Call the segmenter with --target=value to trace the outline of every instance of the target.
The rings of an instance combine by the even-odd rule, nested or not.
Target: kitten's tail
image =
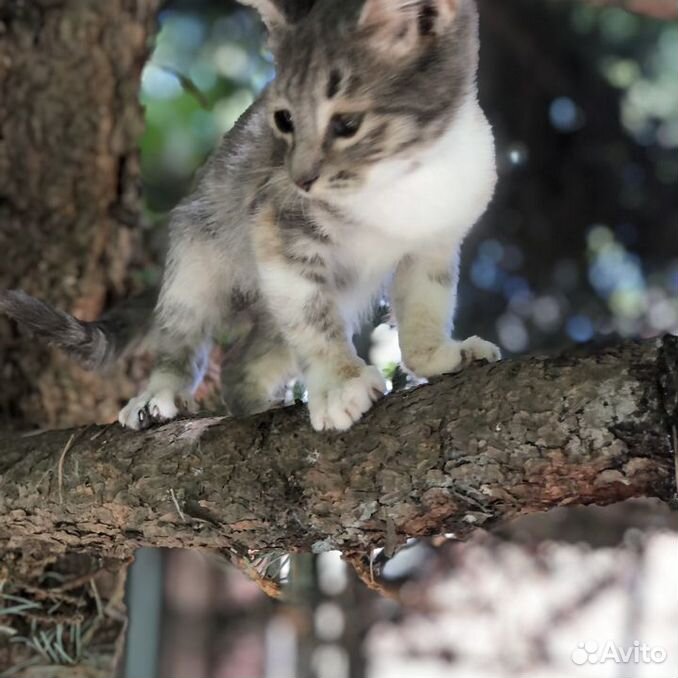
[[[87,369],[96,369],[104,367],[117,359],[134,340],[142,337],[148,332],[157,293],[155,289],[124,302],[93,322],[85,322],[21,291],[0,291],[0,313],[6,314],[35,335],[60,348]]]

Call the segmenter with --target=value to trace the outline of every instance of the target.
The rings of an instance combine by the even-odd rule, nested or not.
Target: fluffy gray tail
[[[88,369],[101,368],[114,361],[135,339],[140,338],[148,332],[157,293],[153,291],[134,298],[114,308],[96,321],[85,322],[21,291],[0,291],[0,313],[4,313],[37,336],[58,347]]]

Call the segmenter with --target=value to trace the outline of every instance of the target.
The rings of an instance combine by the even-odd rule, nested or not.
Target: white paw
[[[336,430],[343,431],[349,429],[364,413],[368,411],[374,402],[384,395],[386,384],[379,370],[373,366],[366,366],[362,368],[359,376],[338,383],[328,389],[309,390],[309,409],[312,427],[317,431],[326,430]]]
[[[473,336],[461,342],[450,340],[442,344],[434,350],[421,354],[410,355],[406,361],[407,367],[420,377],[431,377],[459,371],[464,367],[477,360],[482,360],[492,363],[501,359],[501,351],[497,346],[476,336]]]
[[[128,403],[119,413],[118,420],[124,426],[136,430],[143,430],[154,424],[165,422],[175,418],[179,411],[177,404],[178,400],[186,403],[186,397],[170,389],[163,389],[156,391],[146,391],[131,399]]]
[[[498,346],[477,336],[472,336],[461,342],[461,350],[463,361],[465,365],[476,360],[483,360],[492,363],[501,360],[501,351]]]

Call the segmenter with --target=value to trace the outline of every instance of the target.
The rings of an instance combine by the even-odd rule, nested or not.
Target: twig
[[[90,579],[90,585],[96,605],[97,611],[97,616],[101,618],[104,617],[104,610],[100,595],[94,579]]]
[[[373,560],[370,556],[366,565],[364,555],[354,552],[349,553],[342,553],[342,558],[349,563],[360,580],[370,589],[379,593],[384,596],[395,600],[399,600],[399,587],[383,580],[377,574],[376,578],[373,568]]]
[[[89,582],[106,569],[102,567],[91,572],[87,573],[65,582],[56,587],[47,590],[50,592],[58,594],[64,592],[77,588]]]
[[[269,578],[255,567],[244,557],[234,556],[230,558],[233,565],[247,576],[252,581],[269,597],[275,599],[283,599],[283,588],[279,582]]]
[[[62,591],[57,587],[53,588],[43,588],[25,583],[21,583],[21,587],[26,593],[30,593],[36,600],[43,600],[47,599],[52,600],[56,600],[76,606],[82,606],[83,602],[82,597],[77,597]]]
[[[74,432],[70,437],[65,446],[61,454],[59,459],[57,471],[58,477],[58,484],[59,504],[63,504],[63,496],[62,492],[63,482],[63,472],[65,457],[67,453],[70,449],[74,441],[76,435]]]
[[[155,64],[158,68],[172,75],[177,79],[184,90],[190,94],[197,100],[201,107],[209,111],[211,107],[209,101],[205,95],[198,87],[191,78],[170,66]]]
[[[175,494],[173,488],[169,489],[170,496],[179,515],[182,521],[186,521],[185,515],[182,510],[179,504]]]
[[[110,430],[111,427],[115,425],[116,424],[108,424],[106,425],[105,425],[90,438],[90,441],[93,441],[97,439],[109,430]]]
[[[44,625],[53,626],[66,623],[71,624],[82,622],[83,618],[83,614],[78,612],[72,613],[51,613],[43,614],[35,612],[27,612],[24,616],[28,619]]]

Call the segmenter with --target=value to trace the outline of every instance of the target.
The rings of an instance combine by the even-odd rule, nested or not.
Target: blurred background
[[[628,676],[618,662],[600,660],[608,640],[620,648],[643,642],[657,649],[655,661],[633,663],[633,676],[676,676],[678,605],[674,580],[678,562],[675,519],[657,502],[632,502],[611,508],[564,510],[516,522],[495,535],[480,534],[466,545],[447,538],[413,543],[391,560],[381,551],[344,561],[340,555],[259,554],[236,570],[227,559],[193,552],[141,551],[132,572],[127,594],[131,614],[125,676],[316,678],[484,676]],[[507,354],[552,351],[572,344],[678,332],[678,214],[675,207],[678,176],[678,29],[675,23],[588,2],[481,0],[481,102],[495,130],[501,179],[495,201],[464,247],[457,335],[479,334],[498,343]],[[146,130],[141,141],[147,248],[161,262],[167,212],[190,188],[194,172],[275,73],[256,14],[224,0],[177,0],[164,5],[156,47],[143,73],[141,99],[146,109]],[[388,371],[398,358],[396,337],[383,323],[374,334],[364,333],[373,360]],[[143,272],[149,283],[158,280],[161,268],[151,263]]]

